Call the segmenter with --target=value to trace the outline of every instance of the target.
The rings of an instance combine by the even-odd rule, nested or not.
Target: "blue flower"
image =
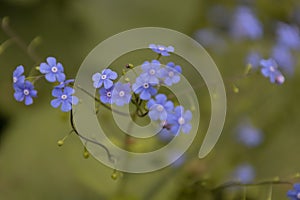
[[[254,14],[250,8],[243,6],[239,6],[236,10],[231,28],[231,33],[234,38],[239,39],[244,39],[248,38],[253,40],[261,38],[263,33],[262,26],[261,24]]]
[[[170,54],[170,52],[174,52],[174,47],[170,46],[166,47],[167,46],[160,45],[150,44],[149,47],[151,49],[155,52],[163,56],[170,56],[169,52]]]
[[[205,47],[211,48],[215,51],[221,52],[225,49],[226,45],[226,42],[216,30],[209,28],[202,28],[204,29],[200,29],[195,32],[194,36],[196,40],[197,41],[202,45]]]
[[[109,89],[101,88],[99,91],[100,97],[100,101],[103,103],[107,103],[111,104],[112,102],[112,93],[114,86],[110,87]]]
[[[182,71],[180,66],[178,65],[176,65],[172,62],[167,63],[167,64],[165,68],[160,69],[158,73],[160,78],[164,79],[164,83],[168,86],[170,86],[175,83],[178,83],[180,80],[180,75],[179,75]]]
[[[94,80],[93,86],[96,88],[100,88],[102,85],[103,84],[105,89],[109,89],[113,85],[113,81],[111,80],[115,80],[118,76],[117,73],[109,69],[105,69],[103,70],[102,70],[101,74],[97,72],[92,77],[93,82]]]
[[[25,80],[25,76],[23,75],[24,71],[24,67],[21,65],[19,66],[14,70],[13,75],[13,84],[14,88],[19,84],[23,84]]]
[[[157,135],[160,140],[163,141],[168,142],[172,140],[175,136],[175,135],[177,132],[173,133],[175,134],[172,133],[171,134],[170,128],[167,128],[167,126],[163,126],[162,128]],[[165,122],[166,121],[162,122],[165,123]]]
[[[289,199],[292,200],[300,200],[300,183],[295,183],[293,186],[293,190],[289,190],[287,193],[287,197],[291,198]]]
[[[157,88],[156,90],[153,86],[157,85],[156,84],[156,82],[150,82],[146,76],[140,75],[142,76],[140,76],[136,78],[136,82],[132,85],[132,89],[134,93],[139,94],[140,94],[140,99],[144,100],[148,100],[152,97],[151,96],[157,93]]]
[[[255,173],[254,169],[251,165],[247,164],[244,164],[240,165],[235,169],[234,174],[234,178],[238,180],[242,183],[244,184],[252,182],[255,177]]]
[[[295,26],[289,25],[285,23],[280,22],[278,25],[277,32],[278,42],[279,44],[295,50],[299,50],[300,48],[300,38],[299,29]]]
[[[77,104],[79,100],[78,99],[76,96],[72,96],[75,92],[76,91],[72,88],[70,87],[66,87],[62,89],[55,89],[55,87],[52,91],[52,96],[56,97],[56,99],[53,99],[51,102],[51,106],[55,108],[59,107],[61,104],[61,109],[63,112],[67,112],[71,110],[72,108],[72,104],[75,105]]]
[[[257,69],[259,66],[261,58],[261,55],[258,53],[254,51],[251,51],[246,58],[246,62],[249,66],[250,64],[253,69]]]
[[[182,106],[178,106],[174,108],[174,113],[169,113],[168,116],[167,121],[167,125],[170,126],[170,130],[173,134],[177,135],[180,131],[180,130],[184,133],[189,133],[192,127],[190,123],[191,119],[192,119],[192,115],[191,111],[188,110],[184,112],[184,108]]]
[[[31,97],[35,97],[37,96],[37,92],[34,88],[34,86],[31,82],[27,81],[22,82],[24,83],[20,83],[16,85],[15,85],[14,89],[15,89],[14,97],[17,101],[21,102],[21,101],[25,100],[25,105],[31,105],[33,102],[33,98]]]
[[[158,119],[162,120],[166,120],[167,118],[168,112],[171,112],[174,106],[172,102],[171,101],[167,101],[167,99],[166,95],[162,94],[159,94],[155,96],[155,99],[157,100],[151,99],[149,100],[147,104],[149,111],[148,116],[149,114],[150,119],[154,120],[158,120]]]
[[[61,63],[57,63],[56,58],[52,57],[49,57],[45,60],[47,60],[47,63],[41,63],[39,69],[42,74],[46,74],[45,77],[47,81],[52,82],[58,81],[59,82],[63,82],[65,79],[64,69]]]
[[[160,65],[161,65],[159,61],[157,60],[152,60],[152,62],[151,63],[147,61],[143,63],[141,67],[144,73],[142,73],[142,77],[143,75],[149,82],[157,84],[159,83],[159,77],[158,72],[160,69]]]
[[[262,131],[256,128],[249,122],[244,122],[240,124],[239,125],[237,128],[237,140],[241,143],[248,147],[255,147],[261,144],[263,140],[263,135]]]
[[[125,104],[129,104],[131,97],[131,91],[130,84],[128,83],[123,84],[119,82],[115,84],[112,94],[112,103],[114,103],[118,106],[123,106]]]
[[[261,72],[265,77],[269,77],[271,83],[275,83],[280,84],[284,83],[285,79],[284,77],[278,69],[278,66],[275,60],[271,58],[267,60],[261,60],[260,63],[261,67],[262,65]]]
[[[289,75],[291,75],[294,73],[295,59],[292,54],[290,49],[285,46],[281,45],[278,45],[274,47],[272,53],[272,58],[274,58],[278,64],[280,69],[281,69],[286,73]]]

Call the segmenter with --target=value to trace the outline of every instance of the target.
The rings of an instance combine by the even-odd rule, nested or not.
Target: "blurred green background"
[[[49,91],[52,87],[44,82],[39,86],[39,97],[32,106],[26,107],[13,99],[13,90],[11,84],[12,73],[15,67],[23,64],[27,75],[36,64],[17,45],[11,44],[0,55],[0,88],[2,92],[0,100],[0,196],[0,200],[39,199],[92,199],[206,199],[208,195],[201,184],[194,183],[203,180],[211,180],[213,186],[229,180],[230,174],[236,165],[243,162],[251,163],[256,171],[256,181],[273,179],[278,176],[285,180],[297,181],[291,177],[300,171],[299,149],[300,91],[299,66],[296,67],[295,74],[287,79],[286,83],[280,86],[274,85],[260,75],[255,75],[239,80],[234,79],[243,73],[245,66],[244,59],[249,48],[258,46],[266,52],[274,42],[274,34],[270,31],[272,27],[268,22],[281,20],[287,21],[291,11],[300,5],[297,0],[279,1],[266,0],[248,1],[233,1],[217,0],[209,1],[191,0],[187,1],[171,0],[155,0],[149,1],[128,0],[0,0],[0,17],[9,16],[11,28],[18,33],[27,44],[37,36],[41,37],[41,42],[35,49],[39,56],[44,59],[48,56],[54,56],[64,64],[68,78],[74,77],[82,61],[97,44],[108,37],[131,28],[152,26],[170,28],[192,36],[198,29],[211,25],[207,17],[208,11],[212,6],[221,5],[231,8],[246,2],[255,7],[259,17],[265,25],[266,38],[258,43],[250,42],[236,43],[225,37],[228,45],[222,53],[209,49],[208,50],[222,73],[227,88],[228,108],[226,122],[223,133],[214,151],[206,159],[198,160],[197,155],[190,153],[184,165],[178,168],[170,167],[153,173],[122,176],[120,172],[116,181],[111,178],[113,171],[92,158],[84,159],[82,143],[75,135],[68,138],[62,148],[55,144],[68,133],[71,128],[67,116],[49,106],[49,102],[52,98]],[[256,149],[244,148],[234,140],[234,129],[242,117],[249,117],[264,133],[264,143]],[[249,189],[247,199],[266,199],[270,186],[260,186]],[[285,199],[286,192],[291,186],[273,186],[273,199]],[[204,108],[203,122],[201,130],[205,130],[207,126],[209,108]],[[0,44],[10,38],[0,30]],[[239,93],[234,93],[232,87],[233,83],[239,87]],[[197,141],[194,145],[196,150],[201,143]],[[227,197],[232,200],[238,197]]]

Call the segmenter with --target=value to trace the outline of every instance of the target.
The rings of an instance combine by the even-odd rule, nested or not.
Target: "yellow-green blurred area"
[[[123,174],[105,166],[93,158],[86,159],[83,157],[84,149],[80,139],[74,134],[67,138],[61,148],[56,143],[71,131],[68,115],[50,106],[52,85],[43,80],[37,84],[38,98],[34,99],[34,104],[28,107],[13,100],[12,73],[16,66],[23,64],[26,75],[38,65],[1,29],[0,34],[0,43],[7,41],[4,49],[0,49],[0,169],[0,200],[43,200],[64,199],[77,200],[88,199],[92,200],[107,199],[131,200],[148,199],[215,199],[205,188],[212,188],[231,179],[232,172],[239,163],[250,163],[255,169],[256,175],[254,181],[272,180],[276,177],[296,183],[295,174],[300,171],[299,148],[300,134],[299,136],[300,106],[299,52],[294,55],[298,60],[293,77],[287,76],[284,85],[272,84],[258,72],[240,80],[245,70],[245,57],[249,49],[255,46],[265,52],[270,51],[270,47],[275,43],[273,27],[267,22],[274,21],[289,21],[291,12],[299,5],[298,0],[279,1],[267,0],[230,1],[220,0],[207,1],[195,0],[182,1],[178,0],[10,0],[0,0],[0,18],[9,17],[9,26],[28,46],[34,39],[33,48],[43,61],[49,56],[53,56],[64,65],[67,78],[74,78],[78,69],[86,56],[98,43],[119,32],[138,27],[161,27],[173,29],[193,37],[198,29],[213,25],[206,17],[211,7],[221,5],[232,9],[246,2],[255,8],[257,15],[264,25],[265,39],[258,42],[252,41],[240,42],[232,41],[224,34],[227,45],[225,51],[208,50],[219,68],[226,85],[228,105],[225,126],[219,141],[208,157],[200,160],[197,156],[197,151],[200,147],[203,135],[198,138],[191,149],[185,155],[185,163],[179,167],[171,166],[155,172],[144,174]],[[236,142],[234,130],[242,118],[250,118],[254,125],[264,132],[264,141],[258,148],[247,148]],[[210,107],[206,86],[197,90],[198,96],[205,95],[201,104],[201,118],[199,134],[203,134],[208,126]],[[267,199],[270,192],[270,185],[247,187],[247,199]],[[274,185],[272,199],[285,199],[286,193],[292,186],[288,185]],[[242,199],[243,193],[240,187],[229,191],[225,196],[217,199]],[[198,82],[198,77],[191,75],[191,82]],[[111,127],[111,132],[117,129]],[[143,148],[137,144],[137,148]]]

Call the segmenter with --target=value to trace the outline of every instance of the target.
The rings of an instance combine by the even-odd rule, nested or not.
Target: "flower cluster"
[[[195,39],[207,48],[211,48],[215,52],[220,53],[220,49],[224,50],[228,40],[220,34],[226,30],[225,34],[232,40],[241,42],[246,40],[251,41],[263,39],[264,33],[264,29],[263,25],[255,13],[255,9],[252,3],[248,5],[241,5],[237,6],[232,14],[224,7],[221,6],[215,7],[211,10],[213,12],[213,16],[220,16],[216,20],[212,15],[208,15],[208,20],[215,24],[214,28],[210,27],[205,27],[196,31],[195,34]],[[294,72],[294,67],[296,63],[295,51],[300,52],[300,27],[292,23],[287,22],[273,21],[277,25],[273,31],[276,35],[275,44],[271,46],[270,53],[267,55],[261,55],[261,48],[257,49],[251,48],[246,58],[246,64],[254,70],[258,69],[264,77],[269,78],[271,83],[282,84],[285,82],[285,75],[292,76]],[[267,59],[263,59],[263,57],[267,57]]]
[[[146,106],[144,114],[140,114],[141,116],[148,115],[151,120],[156,121],[160,124],[164,132],[166,131],[176,135],[181,131],[184,133],[188,133],[192,129],[190,122],[192,118],[192,113],[188,110],[184,110],[183,106],[174,106],[174,103],[170,100],[168,100],[166,95],[159,92],[160,86],[170,86],[179,82],[182,70],[180,66],[172,62],[170,62],[165,65],[161,64],[159,60],[157,59],[150,61],[145,61],[141,66],[142,72],[136,76],[134,84],[127,83],[115,82],[118,78],[118,74],[110,69],[105,69],[100,72],[97,72],[92,75],[93,86],[97,89],[100,96],[100,101],[105,104],[115,104],[118,106],[122,106],[131,102],[136,106],[139,111],[142,111],[141,105],[145,102]],[[167,47],[160,45],[152,44],[148,47],[161,56],[169,56],[171,52],[175,52],[172,46]]]
[[[75,81],[72,79],[66,81],[66,76],[64,73],[64,69],[62,64],[56,61],[55,57],[48,57],[45,62],[41,63],[39,67],[37,68],[43,76],[30,77],[26,78],[23,74],[24,74],[24,67],[21,65],[16,68],[13,73],[13,87],[15,91],[14,98],[18,101],[24,101],[26,105],[31,105],[33,102],[33,97],[37,97],[37,92],[34,88],[35,81],[44,76],[47,81],[53,83],[58,83],[54,87],[52,91],[52,96],[56,98],[51,101],[51,106],[55,108],[61,106],[61,110],[64,112],[69,112],[72,108],[72,104],[78,104],[78,98],[72,94],[76,91],[69,85]]]

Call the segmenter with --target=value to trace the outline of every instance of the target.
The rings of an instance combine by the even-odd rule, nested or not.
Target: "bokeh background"
[[[284,184],[255,186],[246,188],[230,187],[219,194],[208,189],[216,187],[231,180],[244,179],[235,175],[239,166],[251,166],[242,172],[245,181],[255,182],[277,180],[297,182],[297,172],[300,172],[299,149],[300,94],[299,89],[299,51],[292,52],[295,63],[292,73],[284,73],[287,81],[282,85],[272,84],[257,71],[248,76],[243,76],[247,64],[246,57],[251,50],[259,50],[264,58],[268,58],[272,49],[276,42],[276,24],[280,21],[300,27],[300,4],[298,0],[277,1],[269,0],[241,0],[229,1],[219,0],[205,1],[197,0],[181,1],[177,0],[151,1],[129,0],[75,0],[0,0],[0,18],[8,16],[11,27],[27,45],[35,38],[34,49],[42,59],[53,55],[63,64],[69,78],[74,77],[82,61],[97,44],[110,36],[132,28],[149,26],[170,28],[179,31],[199,40],[207,50],[216,63],[225,81],[228,98],[228,111],[223,133],[213,152],[205,159],[199,160],[192,147],[178,167],[174,166],[149,174],[130,175],[117,172],[117,180],[112,179],[113,169],[108,168],[92,158],[84,159],[82,142],[74,135],[69,137],[61,148],[57,146],[57,141],[65,136],[71,129],[68,119],[68,115],[50,107],[49,102],[52,98],[50,94],[51,85],[41,82],[38,87],[39,95],[32,106],[27,107],[14,100],[11,82],[12,73],[16,66],[23,64],[27,75],[37,64],[22,49],[15,44],[8,42],[8,46],[2,45],[0,49],[0,88],[2,92],[0,99],[0,200],[39,199],[92,199],[242,199],[268,199],[272,187],[272,199],[286,199],[286,192],[293,186]],[[237,39],[229,33],[235,11],[240,6],[248,6],[263,25],[263,36],[258,39]],[[246,126],[250,135],[258,134],[257,145],[250,145],[236,134]],[[199,132],[206,129],[209,116],[209,104],[203,103],[202,125]],[[1,29],[0,34],[0,43],[7,41],[10,37]],[[213,29],[215,34],[199,35],[199,31],[207,28]],[[193,144],[196,150],[201,143],[201,137]]]

